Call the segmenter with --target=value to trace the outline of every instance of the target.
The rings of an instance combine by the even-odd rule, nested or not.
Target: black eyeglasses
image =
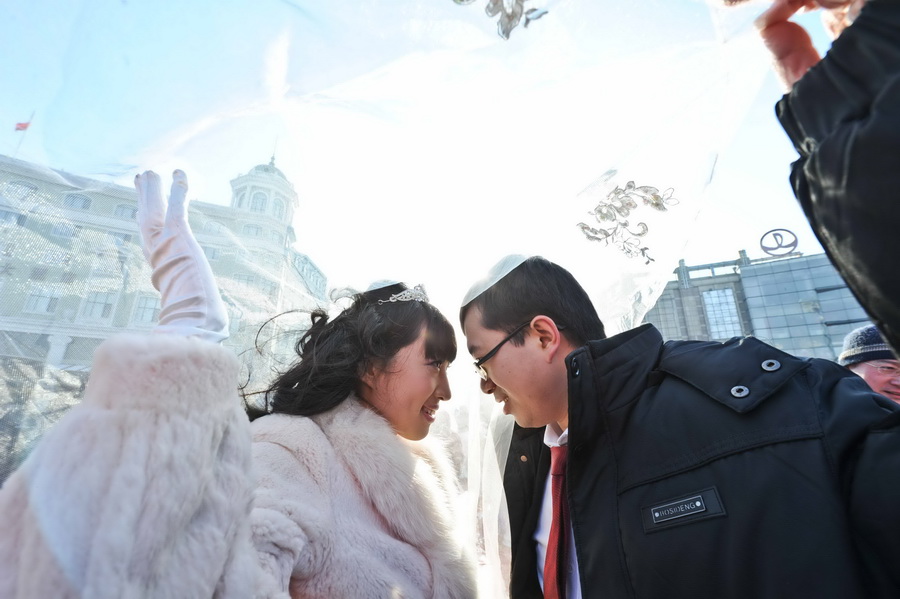
[[[508,341],[519,332],[531,323],[530,319],[515,328],[512,332],[481,358],[475,361],[474,364],[476,371],[482,379],[486,381],[488,378],[488,374],[482,365],[495,355],[501,348]]]

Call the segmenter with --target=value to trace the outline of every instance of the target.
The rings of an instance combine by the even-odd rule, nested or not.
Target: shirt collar
[[[543,440],[544,444],[550,447],[567,445],[568,439],[568,428],[564,430],[560,430],[559,426],[554,421],[546,426]]]

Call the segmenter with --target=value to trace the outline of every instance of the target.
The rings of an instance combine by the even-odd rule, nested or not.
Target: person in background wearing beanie
[[[878,330],[873,324],[856,329],[844,338],[843,350],[838,359],[839,364],[845,366],[865,380],[868,385],[876,392],[881,394],[900,404],[900,361],[894,356]]]

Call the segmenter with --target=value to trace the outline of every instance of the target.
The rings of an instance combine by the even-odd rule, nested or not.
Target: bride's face
[[[362,398],[389,422],[396,433],[409,440],[419,440],[425,437],[434,421],[441,401],[450,399],[451,394],[447,373],[449,362],[429,359],[425,352],[427,329],[423,330],[414,342],[398,351],[389,363],[383,368],[374,368],[363,377]]]

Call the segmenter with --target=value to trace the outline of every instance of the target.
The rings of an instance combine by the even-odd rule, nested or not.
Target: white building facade
[[[110,335],[127,331],[149,331],[159,317],[159,295],[150,282],[150,272],[142,253],[136,221],[137,197],[134,189],[76,176],[0,155],[0,365],[5,375],[0,397],[0,481],[32,440],[72,403],[78,401],[95,348]],[[327,277],[308,257],[293,248],[297,240],[291,223],[300,205],[297,193],[273,160],[231,180],[232,196],[228,206],[192,200],[188,218],[215,274],[231,318],[231,338],[225,343],[244,356],[248,368],[270,373],[272,367],[292,359],[291,348],[310,310],[326,302]],[[260,329],[272,317],[294,310],[294,317],[281,316]]]

